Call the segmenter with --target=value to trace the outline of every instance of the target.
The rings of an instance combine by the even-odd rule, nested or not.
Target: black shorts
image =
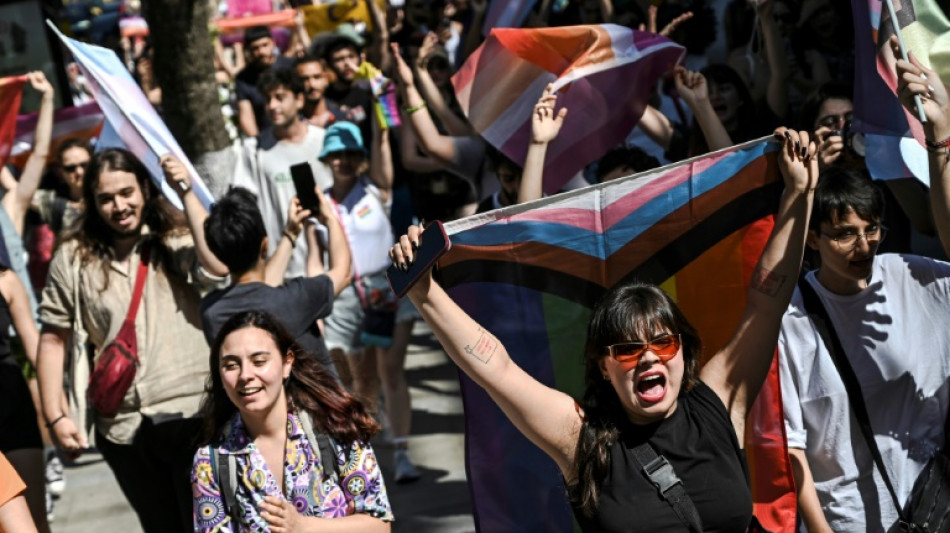
[[[11,357],[0,362],[0,452],[7,452],[20,449],[42,448],[43,446],[37,421],[37,413],[34,406],[29,389],[20,369]]]

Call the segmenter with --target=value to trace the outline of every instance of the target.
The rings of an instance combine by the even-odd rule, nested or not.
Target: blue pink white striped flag
[[[556,192],[581,169],[623,141],[641,117],[656,81],[680,61],[685,52],[683,47],[664,37],[611,24],[539,29],[494,29],[483,45],[471,55],[452,80],[462,108],[477,131],[492,145],[519,164],[524,163],[530,138],[530,118],[534,106],[548,84],[553,82],[555,90],[560,91],[559,104],[571,110],[559,136],[551,145],[545,162],[544,191],[549,194]]]
[[[627,278],[657,284],[673,296],[704,339],[705,353],[714,353],[730,338],[744,309],[747,284],[771,230],[781,188],[776,159],[778,144],[760,140],[647,173],[447,223],[453,246],[440,262],[438,276],[451,295],[474,319],[498,336],[516,362],[538,380],[578,398],[582,396],[584,367],[582,355],[588,317],[595,300],[608,288]],[[521,435],[482,389],[463,375],[462,388],[465,412],[467,472],[479,531],[572,531],[572,520],[559,470],[553,461]],[[757,514],[773,532],[794,529],[795,502],[786,461],[780,396],[762,393],[759,410],[778,424],[750,427],[747,452],[754,479]],[[778,386],[777,366],[769,377],[770,387]]]
[[[47,23],[53,29],[67,47],[87,79],[96,101],[105,116],[106,120],[126,148],[136,155],[148,169],[153,179],[171,203],[181,209],[181,201],[177,194],[165,181],[158,161],[160,156],[170,153],[182,161],[191,175],[192,189],[207,209],[213,201],[212,195],[164,123],[139,87],[113,51],[100,47],[80,42],[65,36],[52,24]]]
[[[903,109],[896,96],[897,80],[894,68],[895,60],[887,41],[894,32],[892,22],[881,0],[852,0],[855,34],[856,78],[854,99],[855,113],[854,127],[865,134],[867,146],[866,163],[873,178],[882,180],[916,176],[924,184],[929,184],[928,160],[924,145],[924,133],[918,119]],[[950,80],[950,19],[933,0],[892,0],[906,46],[924,64],[935,69],[945,82]]]

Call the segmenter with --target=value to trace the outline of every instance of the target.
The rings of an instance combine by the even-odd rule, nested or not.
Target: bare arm
[[[455,157],[455,148],[450,137],[441,135],[435,125],[431,117],[425,110],[426,104],[416,86],[411,68],[399,54],[398,44],[393,44],[392,49],[396,64],[396,76],[405,97],[404,99],[406,107],[415,111],[407,113],[410,125],[414,130],[418,143],[427,154],[445,164],[450,164]]]
[[[272,286],[277,286],[283,283],[285,273],[291,259],[293,250],[303,229],[304,222],[311,214],[310,210],[304,210],[296,196],[291,199],[288,209],[288,215],[284,230],[280,237],[275,251],[267,261],[265,265],[265,284]]]
[[[789,448],[788,452],[795,481],[799,513],[803,522],[810,533],[833,533],[823,513],[804,450],[796,448]]]
[[[333,282],[335,295],[339,295],[345,287],[349,285],[352,279],[352,261],[351,252],[341,222],[336,216],[336,212],[322,191],[316,190],[321,207],[319,219],[328,229],[328,256],[330,267],[326,273]]]
[[[240,100],[238,103],[238,120],[240,129],[246,136],[253,137],[257,136],[259,132],[252,104],[249,100]]]
[[[570,396],[541,384],[512,361],[505,348],[497,338],[478,324],[457,305],[440,286],[432,281],[429,272],[407,293],[452,360],[472,379],[485,389],[510,420],[526,437],[543,450],[557,463],[566,478],[574,479],[573,458],[582,421]],[[392,249],[390,254],[394,264],[411,263],[414,257],[414,245],[418,247],[421,228],[413,226]]]
[[[66,350],[71,332],[67,329],[44,326],[39,341],[37,372],[43,414],[48,423],[52,423],[51,433],[55,438],[57,445],[69,452],[75,453],[88,446],[88,442],[83,434],[64,410],[63,406],[67,405],[64,388],[64,369],[66,358]]]
[[[480,45],[482,41],[482,29],[488,6],[487,0],[470,0],[470,8],[472,12],[471,22],[463,40],[462,45],[459,49],[460,56],[458,64],[462,64]]]
[[[558,113],[554,112],[557,100],[557,94],[552,92],[552,86],[549,84],[536,105],[532,114],[531,142],[529,146],[518,194],[518,204],[541,198],[543,194],[543,173],[546,153],[548,145],[556,138],[563,124],[564,119],[567,114],[567,108],[562,108]]]
[[[778,159],[785,184],[772,234],[752,275],[746,298],[746,306],[737,328],[725,347],[713,356],[702,369],[700,376],[720,397],[730,414],[738,437],[743,439],[746,414],[759,392],[774,356],[782,317],[790,301],[802,260],[806,234],[818,172],[815,143],[810,141],[808,132],[796,132],[781,128],[775,131],[786,138]]]
[[[772,4],[771,0],[757,2],[756,8],[761,26],[770,73],[766,96],[766,100],[772,112],[782,120],[787,113],[788,109],[788,91],[787,87],[788,69],[787,56],[779,28],[772,15]]]
[[[613,18],[614,9],[613,4],[611,0],[599,0],[599,7],[601,18],[600,22],[605,23],[610,23]]]
[[[434,32],[430,32],[425,38],[415,62],[415,78],[420,94],[424,95],[428,109],[432,111],[445,127],[450,136],[469,136],[477,134],[468,122],[451,111],[441,91],[432,79],[426,65],[435,45],[438,41],[438,37]]]
[[[268,523],[274,532],[313,533],[387,533],[391,531],[391,523],[361,512],[338,518],[327,518],[304,516],[300,515],[293,504],[283,499],[268,495],[260,505],[261,515]]]
[[[183,205],[187,222],[192,234],[199,263],[209,273],[215,276],[225,276],[229,274],[227,266],[218,259],[208,247],[204,235],[204,223],[208,216],[207,211],[191,187],[191,177],[183,163],[169,153],[160,158],[160,164],[164,172],[166,181],[178,193]]]
[[[0,531],[6,531],[20,533],[35,533],[38,531],[33,520],[25,498],[21,493],[0,506]]]
[[[936,72],[926,68],[910,53],[909,61],[899,60],[896,64],[898,79],[898,94],[903,105],[916,117],[917,111],[914,97],[919,95],[927,121],[924,125],[925,136],[930,143],[941,143],[950,138],[950,102],[945,85]],[[950,146],[929,147],[930,186],[930,201],[937,232],[945,252],[950,256]],[[895,57],[901,57],[896,37],[891,38],[891,47]]]
[[[667,151],[674,132],[672,124],[668,117],[657,109],[649,105],[647,105],[642,116],[638,124],[645,134],[658,145]]]
[[[734,145],[731,138],[709,101],[707,84],[705,78],[701,73],[687,70],[679,65],[675,70],[675,80],[677,91],[682,99],[689,105],[698,124],[703,133],[710,151],[714,151]]]
[[[446,165],[431,158],[424,154],[420,153],[416,138],[411,126],[407,125],[400,127],[401,138],[400,147],[400,153],[403,165],[407,170],[423,174],[435,172],[445,169]],[[401,113],[404,124],[408,122],[408,119],[404,112]]]
[[[42,100],[38,116],[34,139],[33,150],[25,165],[15,190],[15,195],[10,195],[13,202],[13,210],[8,211],[18,234],[22,235],[23,229],[24,217],[41,180],[49,151],[53,125],[55,92],[53,87],[47,80],[41,71],[36,71],[28,74],[28,79],[32,87],[42,94]]]
[[[392,58],[389,46],[389,30],[385,14],[378,4],[375,0],[366,0],[369,10],[372,26],[372,30],[373,38],[367,56],[369,61],[384,72],[389,72],[392,66]]]
[[[372,121],[372,142],[370,158],[370,180],[374,183],[381,193],[381,200],[385,203],[389,201],[391,195],[394,176],[394,169],[388,129],[382,129],[377,121]]]

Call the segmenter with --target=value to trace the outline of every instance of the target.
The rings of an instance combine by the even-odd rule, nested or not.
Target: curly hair
[[[360,403],[324,368],[314,355],[303,350],[291,335],[275,317],[265,311],[245,311],[232,316],[222,325],[212,344],[209,362],[210,373],[207,381],[200,411],[203,420],[202,443],[209,444],[219,435],[237,409],[225,393],[220,371],[220,359],[222,346],[227,336],[235,331],[246,328],[255,328],[265,331],[274,341],[281,354],[292,353],[294,360],[285,386],[288,404],[305,409],[311,413],[315,429],[327,434],[342,444],[348,445],[356,441],[369,442],[370,438],[379,431],[379,425]]]
[[[601,377],[600,362],[606,355],[605,346],[633,339],[650,339],[664,332],[680,333],[683,342],[684,372],[681,394],[693,388],[697,382],[698,364],[703,349],[697,332],[670,297],[656,286],[632,281],[617,284],[599,300],[590,318],[584,355],[585,363],[585,389],[582,403],[585,411],[585,419],[580,432],[574,460],[576,475],[568,487],[568,494],[572,504],[588,516],[592,516],[598,505],[601,484],[610,468],[610,449],[619,437],[619,424],[627,415],[612,384]]]
[[[142,193],[144,201],[141,224],[148,226],[150,232],[144,237],[152,252],[151,263],[163,266],[170,275],[178,270],[171,267],[172,254],[164,245],[164,240],[169,237],[184,234],[188,232],[183,213],[174,208],[164,197],[139,159],[129,151],[117,148],[109,148],[94,154],[84,179],[82,192],[85,208],[73,223],[63,231],[61,242],[76,241],[78,257],[84,267],[98,262],[104,277],[100,292],[109,285],[110,262],[116,258],[113,243],[116,233],[102,217],[97,206],[96,196],[101,176],[108,171],[122,171],[132,173]]]

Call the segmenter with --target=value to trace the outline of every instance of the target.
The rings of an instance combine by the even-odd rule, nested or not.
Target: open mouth
[[[657,372],[643,375],[638,380],[635,387],[638,398],[642,401],[652,403],[661,401],[665,396],[667,389],[667,378],[662,374]]]
[[[865,259],[859,260],[853,260],[849,263],[854,267],[864,269],[870,268],[873,262],[873,256]]]
[[[249,388],[238,391],[238,394],[243,397],[247,397],[257,393],[263,390],[261,387],[256,387],[254,388]]]

